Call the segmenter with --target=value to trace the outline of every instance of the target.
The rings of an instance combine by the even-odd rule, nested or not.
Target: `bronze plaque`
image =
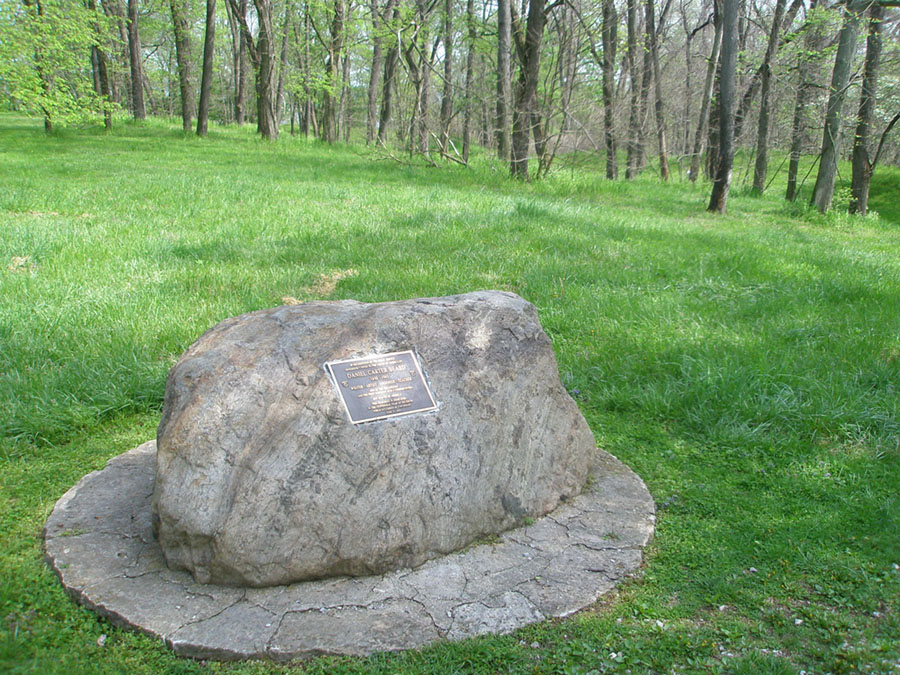
[[[438,406],[425,380],[416,356],[410,350],[337,361],[327,362],[325,367],[337,389],[352,424],[374,421],[402,415],[433,410]]]

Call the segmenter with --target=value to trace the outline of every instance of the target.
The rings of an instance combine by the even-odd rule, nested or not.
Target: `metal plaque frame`
[[[416,354],[411,350],[401,351],[326,362],[324,367],[337,391],[352,424],[377,421],[437,409],[437,404],[424,376]]]

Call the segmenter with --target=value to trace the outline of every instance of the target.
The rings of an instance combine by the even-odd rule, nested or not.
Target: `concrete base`
[[[379,651],[415,648],[440,639],[458,639],[488,633],[505,633],[546,618],[566,616],[595,602],[641,564],[642,550],[654,534],[655,505],[641,478],[611,455],[600,451],[589,487],[581,496],[534,523],[420,566],[371,577],[339,578],[252,589],[197,584],[188,573],[169,571],[151,531],[150,501],[155,474],[155,440],[112,459],[103,470],[87,475],[58,501],[43,530],[46,559],[72,597],[118,625],[134,628],[161,639],[180,656],[223,660],[248,659],[294,660],[325,654],[365,655]]]

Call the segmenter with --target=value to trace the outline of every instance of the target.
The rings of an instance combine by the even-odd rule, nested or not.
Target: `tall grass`
[[[660,506],[659,528],[643,579],[629,584],[606,610],[519,631],[514,637],[487,638],[408,654],[314,662],[311,671],[453,670],[568,672],[622,670],[835,671],[863,666],[883,673],[899,667],[900,543],[896,488],[900,481],[900,222],[892,208],[900,194],[900,172],[880,171],[873,183],[872,205],[881,217],[820,216],[782,201],[781,176],[761,199],[736,186],[725,218],[705,213],[708,186],[677,179],[663,186],[649,173],[633,183],[611,182],[573,161],[539,184],[519,185],[485,154],[469,168],[405,166],[358,147],[329,148],[299,137],[263,144],[247,129],[213,129],[208,140],[186,137],[165,122],[121,126],[111,135],[82,130],[46,137],[30,122],[3,116],[0,122],[0,526],[2,665],[44,669],[62,657],[75,669],[201,670],[203,666],[176,661],[150,639],[114,630],[68,602],[40,561],[38,528],[54,502],[82,473],[153,435],[169,366],[206,329],[227,316],[296,300],[350,298],[372,302],[500,287],[534,302],[555,347],[564,381],[586,416],[599,443],[641,472]],[[101,632],[112,637],[102,649],[95,644]]]

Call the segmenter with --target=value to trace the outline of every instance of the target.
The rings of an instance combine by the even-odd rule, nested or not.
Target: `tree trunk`
[[[707,70],[701,102],[700,113],[692,151],[689,175],[691,182],[696,182],[699,173],[704,141],[707,137],[707,126],[710,120],[709,111],[712,99],[713,86],[721,47],[722,25],[718,12],[716,12],[714,41],[712,51],[707,66]]]
[[[206,19],[201,83],[197,122],[197,135],[203,137],[207,135],[212,80],[213,74],[213,60],[215,40],[215,26],[216,0],[206,0]]]
[[[453,24],[452,20],[453,0],[444,0],[443,33],[442,39],[444,52],[443,86],[440,113],[440,146],[442,155],[449,155],[450,126],[452,118],[452,85],[453,69],[452,65],[453,47],[452,37]]]
[[[812,0],[807,15],[803,46],[798,61],[798,85],[792,127],[786,194],[785,198],[789,201],[795,201],[797,194],[798,186],[797,182],[800,158],[806,134],[806,125],[805,121],[806,111],[809,102],[815,85],[812,81],[823,40],[821,27],[812,23],[809,19],[817,7],[817,0]]]
[[[640,93],[643,87],[638,76],[637,63],[637,11],[636,0],[627,0],[627,50],[626,57],[630,88],[629,121],[626,160],[626,179],[631,180],[636,177],[640,163],[639,159],[640,115],[639,107]]]
[[[110,80],[108,70],[106,55],[99,43],[91,46],[91,57],[95,72],[95,91],[102,100],[104,119],[104,126],[107,131],[112,128]],[[96,12],[97,8],[94,0],[88,0],[87,5],[88,9],[92,12]],[[93,26],[96,36],[102,35],[100,24],[95,22]]]
[[[392,110],[392,96],[394,89],[394,79],[399,59],[399,40],[392,32],[390,46],[385,57],[384,68],[383,90],[381,108],[379,117],[378,144],[384,146],[386,142],[387,128],[391,118]],[[399,10],[397,0],[388,0],[385,15],[393,32],[399,19]]]
[[[851,200],[849,206],[849,212],[866,216],[870,182],[875,166],[875,161],[870,160],[868,150],[869,133],[875,109],[879,64],[882,47],[881,29],[884,18],[884,7],[877,3],[870,6],[869,13],[870,18],[865,63],[857,119],[852,158]]]
[[[373,50],[368,87],[366,141],[367,145],[372,143],[375,139],[377,131],[378,109],[378,89],[380,84],[383,61],[382,49],[381,26],[377,0],[370,0]]]
[[[191,133],[194,105],[194,93],[191,78],[192,60],[190,38],[190,29],[188,23],[188,6],[184,0],[170,0],[169,4],[173,23],[175,43],[175,51],[179,81],[183,126],[184,133]]]
[[[464,96],[465,100],[463,130],[463,161],[468,164],[470,152],[472,117],[472,103],[474,80],[475,43],[477,38],[474,9],[474,0],[467,0],[466,11],[467,35],[468,40],[466,62],[465,89]]]
[[[498,0],[498,45],[497,68],[497,102],[496,109],[497,149],[499,159],[504,162],[510,160],[510,144],[511,67],[510,61],[511,49],[511,0]]]
[[[522,49],[518,50],[520,59],[519,75],[516,86],[511,151],[511,175],[522,180],[529,180],[528,163],[528,153],[532,115],[536,97],[540,70],[540,60],[544,29],[546,22],[546,0],[530,0],[528,15]]]
[[[615,112],[614,108],[615,94],[615,62],[617,42],[618,17],[616,11],[614,0],[602,0],[602,29],[601,36],[603,53],[602,62],[602,92],[604,116],[604,136],[606,156],[606,177],[611,180],[616,180],[618,176],[617,150],[615,134]]]
[[[726,213],[727,200],[731,181],[733,159],[734,119],[733,115],[736,66],[738,46],[738,0],[722,0],[723,11],[720,79],[719,84],[719,139],[718,164],[714,179],[708,210],[722,214]]]
[[[146,112],[143,93],[143,80],[142,53],[138,27],[138,0],[128,0],[128,18],[127,27],[131,79],[132,107],[132,114],[136,120],[142,120],[146,118]]]
[[[290,27],[290,19],[292,12],[292,8],[290,2],[285,5],[285,12],[281,47],[280,51],[278,75],[276,93],[276,120],[279,124],[283,116],[284,104],[284,88],[285,78],[288,62],[288,50]]]
[[[865,6],[865,0],[849,0],[845,13],[843,25],[840,32],[831,83],[823,135],[822,147],[816,182],[813,191],[811,203],[823,214],[830,209],[833,197],[838,161],[840,154],[841,114],[851,69],[858,33],[861,14]]]
[[[341,63],[343,47],[345,14],[344,0],[334,0],[332,7],[333,12],[330,27],[330,38],[326,63],[326,85],[323,102],[323,117],[321,127],[322,139],[329,143],[337,142],[339,135],[338,123],[339,101],[335,94],[341,79]]]
[[[767,171],[770,104],[771,65],[775,56],[786,0],[776,0],[776,4],[770,32],[762,66],[762,74],[760,80],[760,103],[753,188],[752,189],[755,194],[761,195],[765,189]]]
[[[342,85],[340,101],[339,120],[339,137],[342,137],[345,143],[349,143],[351,130],[350,111],[350,58],[349,51],[345,50],[342,60]]]
[[[645,5],[646,34],[649,42],[649,55],[652,65],[652,70],[655,87],[655,112],[657,128],[660,169],[660,176],[664,182],[669,180],[669,167],[668,163],[666,129],[663,106],[663,99],[658,51],[656,24],[654,13],[654,0],[646,0]]]

